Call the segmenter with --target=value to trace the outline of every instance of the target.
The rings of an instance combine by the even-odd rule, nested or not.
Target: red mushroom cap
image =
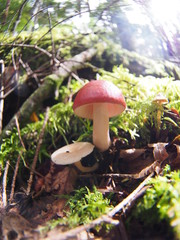
[[[96,103],[108,103],[108,111],[109,117],[112,117],[120,114],[125,110],[126,106],[125,100],[122,94],[120,89],[112,83],[108,81],[100,80],[92,80],[80,89],[74,101],[73,108],[75,114],[81,117],[86,118],[93,119],[93,104]]]

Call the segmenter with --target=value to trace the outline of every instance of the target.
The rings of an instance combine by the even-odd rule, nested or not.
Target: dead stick
[[[38,155],[40,150],[41,144],[42,146],[43,138],[44,134],[46,125],[48,120],[49,112],[49,108],[47,108],[42,129],[40,133],[39,139],[35,154],[32,165],[31,169],[32,169],[30,173],[30,177],[28,181],[27,194],[28,195],[29,195],[31,188],[33,180],[33,178],[34,170],[35,170],[38,158]]]
[[[1,82],[0,87],[1,85],[0,90],[0,134],[1,134],[3,126],[3,118],[4,102],[4,67],[5,69],[4,65],[4,61],[2,60],[0,60],[1,68],[1,76],[0,78]]]
[[[138,187],[121,202],[116,206],[115,206],[113,210],[112,210],[107,214],[109,217],[113,217],[116,213],[125,208],[126,206],[131,204],[136,198],[136,197],[138,194],[145,186],[153,175],[155,173],[151,173],[142,183],[140,183]]]
[[[9,159],[6,163],[5,169],[3,177],[3,206],[6,207],[7,203],[7,196],[6,192],[7,182],[7,176],[9,168]]]
[[[11,187],[11,191],[9,201],[11,203],[13,199],[14,195],[14,193],[16,181],[17,176],[20,162],[21,158],[21,157],[20,153],[19,156],[18,156],[15,168],[12,182]]]
[[[20,162],[21,158],[21,154],[23,153],[23,150],[22,150],[17,159],[16,165],[15,168],[12,182],[11,187],[11,191],[9,201],[11,203],[13,199],[14,195],[14,192],[16,181],[17,176]],[[18,133],[18,134],[21,144],[26,151],[25,145],[23,141],[21,136],[19,124],[17,116],[15,116],[15,120]]]
[[[21,144],[26,151],[25,145],[22,139],[20,131],[20,128],[17,115],[15,115],[15,120],[18,133],[18,134]]]

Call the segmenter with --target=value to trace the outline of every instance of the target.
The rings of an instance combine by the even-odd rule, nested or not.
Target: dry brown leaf
[[[162,170],[162,165],[161,165],[169,156],[169,154],[166,149],[167,143],[163,143],[159,142],[160,143],[148,144],[149,149],[136,149],[134,148],[120,151],[121,165],[125,168],[121,170],[127,169],[125,170],[128,171],[124,173],[127,175],[128,173],[130,177],[135,178],[142,178],[146,176],[155,171],[158,175]]]
[[[75,184],[77,176],[77,172],[73,169],[69,167],[65,167],[63,170],[54,175],[53,180],[51,187],[52,187],[52,191],[55,191],[57,195],[58,194],[66,194],[71,192],[74,188],[73,184],[74,185]]]
[[[180,145],[174,144],[173,144],[176,148],[176,155],[173,159],[173,156],[171,160],[170,158],[170,165],[171,165],[176,168],[180,168]]]
[[[155,160],[161,162],[165,160],[169,155],[167,152],[165,146],[166,148],[167,143],[157,142],[159,143],[149,144],[148,145],[149,147],[153,147],[154,148],[153,151],[153,155]]]
[[[154,160],[153,153],[152,149],[139,149],[131,148],[133,149],[122,150],[120,151],[119,158],[120,158],[119,161],[118,166],[119,164],[119,169],[120,173],[129,174],[137,174],[141,172],[144,169],[152,164],[153,164]]]
[[[147,149],[139,149],[134,148],[130,149],[125,149],[124,151],[124,149],[120,151],[120,156],[119,154],[120,158],[122,158],[132,160],[142,155],[146,150]]]

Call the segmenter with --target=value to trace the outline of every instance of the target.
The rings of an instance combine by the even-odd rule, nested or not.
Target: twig
[[[9,8],[11,0],[7,0],[5,9],[3,19],[3,23],[1,24],[5,25],[6,23],[6,21],[8,16]]]
[[[66,71],[70,74],[71,74],[72,78],[73,76],[74,78],[75,79],[81,83],[84,84],[84,81],[82,80],[74,73],[66,66],[62,63],[59,65]]]
[[[18,133],[18,134],[21,144],[26,151],[25,145],[23,141],[21,136],[19,124],[18,119],[16,114],[15,116],[15,120]]]
[[[14,195],[14,193],[16,181],[17,176],[20,162],[21,158],[21,154],[18,155],[20,156],[18,156],[15,168],[12,182],[11,187],[11,191],[9,201],[11,203],[13,199]]]
[[[34,78],[38,86],[39,86],[39,81],[36,73],[32,71],[32,70],[27,62],[25,64],[22,59],[21,57],[19,60],[19,62],[26,71],[28,77],[31,76]]]
[[[13,30],[13,34],[15,34],[16,29],[20,21],[22,14],[23,9],[26,4],[28,1],[29,0],[24,0],[24,1],[21,5],[18,11],[18,15],[15,24],[14,22]]]
[[[99,174],[95,174],[93,175],[100,178],[104,177],[108,177],[113,178],[113,177],[122,178],[127,178],[138,179],[143,178],[156,171],[156,167],[160,166],[158,161],[154,161],[151,165],[148,166],[143,169],[138,173],[133,174],[129,174],[123,173],[124,174],[118,173],[113,173]],[[80,177],[86,178],[90,176],[87,174],[85,175],[80,175]]]
[[[16,41],[19,37],[21,33],[25,30],[29,23],[31,23],[32,19],[35,17],[36,18],[38,14],[42,13],[43,12],[50,7],[48,6],[46,7],[41,9],[37,12],[32,15],[31,16],[26,22],[23,26],[19,32],[18,30],[18,33],[15,39],[14,40],[15,43]],[[36,21],[35,19],[34,24]]]
[[[5,169],[3,177],[3,195],[2,193],[3,197],[2,196],[3,200],[3,206],[6,207],[7,203],[7,195],[6,191],[7,183],[7,176],[9,168],[9,159],[6,163]]]
[[[0,97],[0,100],[4,99],[12,92],[18,87],[18,84],[15,85],[15,86],[11,88],[8,92],[3,95],[3,97]],[[9,88],[9,86],[13,85],[13,83],[9,85],[2,90],[0,90],[0,93],[3,91],[4,91]],[[1,95],[2,94],[0,94],[0,95]]]
[[[52,60],[54,64],[55,54],[55,46],[53,38],[52,29],[52,25],[50,12],[48,11],[49,26],[50,30],[51,41],[52,47]]]
[[[113,220],[112,217],[118,212],[125,209],[126,206],[127,208],[127,205],[131,205],[134,200],[138,198],[137,197],[139,193],[145,186],[153,175],[153,173],[152,173],[141,183],[140,183],[138,187],[121,202],[116,206],[108,213],[106,215],[102,215],[102,216],[94,220],[90,223],[82,226],[80,226],[71,230],[67,231],[63,233],[61,231],[60,235],[53,237],[50,238],[50,240],[56,240],[56,239],[60,240],[64,239],[62,240],[68,239],[74,236],[75,236],[82,231],[86,231],[90,229],[103,222],[114,224],[114,225],[119,224],[119,221],[117,220]]]
[[[39,136],[39,140],[36,150],[32,165],[31,169],[32,169],[30,173],[30,177],[28,181],[27,194],[28,195],[29,195],[31,188],[33,180],[33,178],[34,170],[35,170],[38,158],[38,155],[40,150],[41,144],[42,146],[43,138],[44,134],[46,125],[48,120],[49,114],[49,107],[48,109],[47,107],[46,112],[43,125],[42,128],[42,129]]]
[[[60,63],[60,61],[56,58],[55,57],[53,61],[59,65],[58,73],[60,73],[57,75],[63,75],[61,76],[62,78],[65,74],[66,78],[68,74],[66,73],[71,73],[73,77],[79,81],[82,81],[78,76],[73,73],[73,71],[78,69],[81,68],[84,63],[84,61],[86,61],[92,58],[92,56],[96,54],[97,50],[93,48],[91,48],[87,50],[82,52],[81,53],[76,55],[69,60],[65,61],[64,63]],[[33,48],[43,53],[52,59],[53,55],[51,53],[44,49],[36,45],[24,44],[15,44],[17,43],[8,44],[0,43],[0,46],[4,46],[19,47]]]
[[[33,5],[31,9],[31,15],[35,16],[34,17],[33,22],[33,26],[29,26],[31,27],[29,28],[31,32],[35,31],[35,28],[38,21],[38,17],[37,12],[38,14],[41,7],[42,7],[43,1],[41,0],[35,0]]]
[[[1,82],[0,87],[1,85],[0,90],[0,134],[1,134],[3,126],[3,118],[4,102],[4,68],[5,70],[4,65],[4,61],[2,60],[0,60],[1,68],[1,76],[0,78]]]
[[[68,17],[56,23],[44,34],[37,40],[36,44],[42,40],[52,29],[64,22],[81,14],[89,12],[90,11],[86,10],[80,13],[79,12]]]
[[[42,48],[37,46],[38,45],[24,44],[25,43],[20,44],[12,43],[13,44],[0,43],[0,46],[5,46],[20,47],[33,48],[39,51],[44,53],[46,55],[51,58],[52,56],[52,54],[47,51],[46,50]]]
[[[142,183],[140,183],[138,187],[121,202],[112,210],[107,214],[109,217],[113,217],[116,213],[123,209],[128,205],[131,205],[132,201],[133,201],[137,198],[136,197],[138,194],[145,186],[153,175],[155,173],[151,173]]]
[[[106,215],[104,215],[92,221],[91,223],[77,227],[71,230],[67,231],[63,233],[62,232],[58,235],[57,233],[56,236],[48,238],[50,240],[62,240],[69,239],[75,236],[79,233],[83,231],[89,230],[90,229],[96,226],[97,225],[102,224],[100,223],[104,222],[115,225],[119,224],[119,221],[118,220],[114,220]]]
[[[21,158],[21,153],[22,155],[23,150],[22,150],[17,159],[16,165],[15,168],[12,182],[11,187],[11,191],[10,195],[9,202],[12,202],[14,194],[14,192],[16,181],[17,176],[20,162]],[[18,133],[18,134],[21,144],[26,151],[25,145],[21,137],[20,129],[18,119],[16,115],[15,117],[16,125]]]

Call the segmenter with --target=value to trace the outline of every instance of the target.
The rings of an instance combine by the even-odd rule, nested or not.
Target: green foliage
[[[17,159],[18,154],[22,151],[23,151],[23,148],[19,140],[18,132],[15,128],[10,134],[10,136],[8,138],[4,139],[1,145],[0,154],[0,166],[3,170],[4,164],[5,166],[6,161],[10,160],[11,164],[15,163]]]
[[[0,157],[1,169],[3,170],[4,167],[7,160],[9,160],[12,167],[14,167],[18,157],[20,155],[22,160],[20,165],[20,169],[21,169],[23,164],[27,164],[29,166],[34,158],[35,152],[39,138],[40,130],[41,132],[43,122],[40,121],[35,123],[29,124],[27,124],[26,127],[22,128],[20,134],[22,135],[20,136],[17,130],[18,129],[13,129],[13,131],[9,132],[9,137],[7,137],[2,141],[0,153]],[[40,150],[39,155],[39,159],[41,159],[43,155],[47,154],[47,150],[44,149],[45,145],[42,144],[42,148]],[[20,137],[23,139],[22,140],[25,146],[25,149],[21,142]]]
[[[47,128],[48,133],[51,135],[52,139],[53,142],[54,140],[56,135],[58,134],[62,135],[66,143],[68,144],[68,139],[67,141],[66,134],[71,130],[70,123],[70,119],[72,118],[73,112],[72,108],[72,104],[71,102],[65,104],[61,102],[52,107],[50,112],[49,115],[49,119],[48,123]]]
[[[49,147],[51,144],[51,151],[56,149],[61,146],[78,139],[90,139],[92,133],[92,129],[89,121],[84,121],[74,115],[72,107],[72,102],[67,99],[78,90],[82,85],[78,82],[73,80],[68,87],[64,86],[61,86],[59,92],[59,96],[58,100],[61,101],[50,108],[48,122],[46,126],[42,144],[40,149],[38,158],[40,163],[45,158],[50,158],[49,152]],[[44,120],[44,114],[40,113],[39,116],[39,121],[34,123],[29,123],[24,127],[20,129],[21,137],[26,149],[24,149],[21,143],[19,135],[17,129],[15,129],[9,133],[7,138],[3,139],[1,146],[0,155],[0,160],[1,168],[3,171],[6,161],[9,160],[11,165],[14,166],[17,160],[18,155],[21,154],[22,160],[20,166],[20,170],[23,165],[23,163],[27,163],[29,167],[34,157],[37,145],[39,141],[39,136],[42,129],[43,124]]]
[[[150,180],[151,187],[147,189],[147,190],[143,198],[139,202],[135,208],[133,215],[137,218],[144,222],[145,225],[151,226],[156,223],[163,221],[167,222],[173,229],[174,233],[179,240],[180,236],[180,221],[179,223],[180,215],[180,171],[173,171],[167,170],[168,166],[167,165],[166,170],[163,176],[159,176],[155,178]]]
[[[43,230],[52,229],[58,225],[65,225],[71,228],[81,225],[90,223],[93,220],[99,217],[104,214],[105,214],[112,209],[112,204],[111,206],[110,201],[108,198],[104,198],[102,193],[97,190],[95,186],[94,186],[91,192],[87,187],[80,188],[79,190],[75,190],[75,191],[74,195],[62,196],[60,197],[64,197],[68,198],[66,206],[68,210],[65,212],[67,216],[56,220],[49,221],[46,226]]]
[[[67,203],[68,208],[69,206],[69,211],[66,213],[67,219],[65,220],[70,227],[72,227],[83,224],[90,223],[92,220],[97,218],[103,214],[107,213],[112,207],[110,203],[109,199],[103,197],[103,194],[100,192],[94,187],[92,192],[86,187],[76,190],[74,196],[71,196]]]

